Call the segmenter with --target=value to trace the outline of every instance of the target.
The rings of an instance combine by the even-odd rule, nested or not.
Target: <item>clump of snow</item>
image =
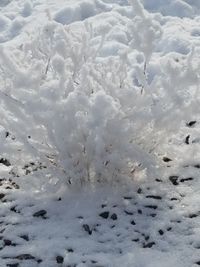
[[[23,17],[27,17],[31,15],[33,7],[32,8],[32,4],[31,1],[26,1],[24,4],[24,6],[22,12],[21,12]]]

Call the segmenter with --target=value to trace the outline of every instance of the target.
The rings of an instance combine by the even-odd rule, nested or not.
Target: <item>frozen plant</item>
[[[29,150],[42,160],[51,163],[63,170],[68,183],[101,182],[115,182],[122,181],[126,178],[132,179],[137,169],[145,169],[152,170],[153,162],[152,157],[135,142],[140,132],[141,128],[147,132],[151,130],[149,116],[149,110],[145,110],[145,106],[148,105],[149,97],[141,99],[140,91],[135,89],[127,71],[127,57],[126,53],[104,61],[99,60],[98,54],[103,44],[103,36],[98,45],[92,45],[93,35],[92,29],[87,25],[78,32],[71,31],[70,27],[66,27],[54,22],[49,22],[40,33],[37,39],[25,44],[20,50],[10,56],[5,50],[1,49],[0,54],[3,81],[8,81],[1,93],[1,102],[5,108],[2,113],[4,117],[3,126],[15,133]],[[26,136],[31,136],[30,141]],[[142,117],[138,114],[143,112]]]
[[[132,6],[134,16],[132,20],[128,25],[127,29],[128,29],[127,33],[129,40],[130,40],[129,45],[131,49],[135,49],[140,52],[144,55],[144,61],[143,70],[139,68],[137,71],[138,75],[138,79],[143,88],[142,87],[142,91],[146,86],[147,74],[148,76],[147,70],[146,70],[151,58],[153,52],[155,48],[157,43],[160,39],[162,35],[162,30],[160,24],[154,20],[151,14],[146,11],[139,0],[130,0],[130,2]]]

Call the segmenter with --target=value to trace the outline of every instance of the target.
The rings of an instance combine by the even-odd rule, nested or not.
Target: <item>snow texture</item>
[[[171,267],[191,267],[200,265],[200,201],[199,162],[200,130],[199,94],[200,74],[200,2],[196,0],[56,0],[0,0],[0,207],[0,267],[122,267]]]

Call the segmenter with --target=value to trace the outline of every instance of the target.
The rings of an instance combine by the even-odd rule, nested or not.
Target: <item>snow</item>
[[[0,207],[0,267],[53,267],[57,266],[70,267],[158,267],[184,267],[200,265],[200,226],[200,185],[199,178],[200,164],[199,159],[200,133],[199,96],[200,72],[200,2],[196,0],[55,0],[0,0]]]

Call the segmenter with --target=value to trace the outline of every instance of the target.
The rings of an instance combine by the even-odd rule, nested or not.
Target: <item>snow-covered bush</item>
[[[172,109],[178,104],[182,104],[189,96],[182,94],[182,86],[187,84],[188,90],[195,87],[199,76],[194,74],[191,62],[193,55],[189,56],[184,71],[178,67],[178,63],[162,65],[159,72],[148,82],[149,71],[148,67],[157,43],[161,35],[160,27],[142,7],[138,1],[133,1],[133,9],[136,14],[132,22],[128,23],[125,33],[130,46],[116,56],[104,58],[100,56],[106,37],[106,33],[96,37],[92,28],[87,22],[78,27],[64,26],[56,22],[51,21],[41,30],[36,38],[24,44],[10,54],[0,46],[1,78],[1,83],[4,89],[0,91],[1,125],[6,129],[14,133],[29,151],[41,160],[64,172],[66,179],[68,183],[99,182],[113,182],[133,178],[138,169],[152,171],[156,168],[152,152],[159,143],[165,136],[165,127],[161,127],[162,118],[168,124],[172,117]],[[131,64],[130,54],[134,51],[143,57],[142,64]],[[133,83],[134,79],[139,80],[138,84]],[[136,31],[139,26],[140,31]]]
[[[111,58],[102,62],[98,57],[98,53],[102,46],[104,35],[97,46],[92,46],[92,30],[87,24],[77,33],[54,22],[49,22],[42,31],[37,39],[25,44],[17,54],[13,54],[11,58],[5,51],[1,49],[2,72],[5,83],[5,90],[1,94],[1,102],[5,106],[4,119],[4,127],[15,133],[38,156],[43,157],[53,155],[53,163],[64,170],[69,183],[88,181],[117,181],[123,177],[132,177],[136,167],[141,164],[145,168],[149,167],[152,163],[148,155],[136,144],[135,139],[141,127],[148,126],[147,120],[137,115],[140,108],[144,111],[140,90],[134,87],[127,71],[127,57],[126,52],[117,58]],[[26,138],[31,135],[31,140]]]

